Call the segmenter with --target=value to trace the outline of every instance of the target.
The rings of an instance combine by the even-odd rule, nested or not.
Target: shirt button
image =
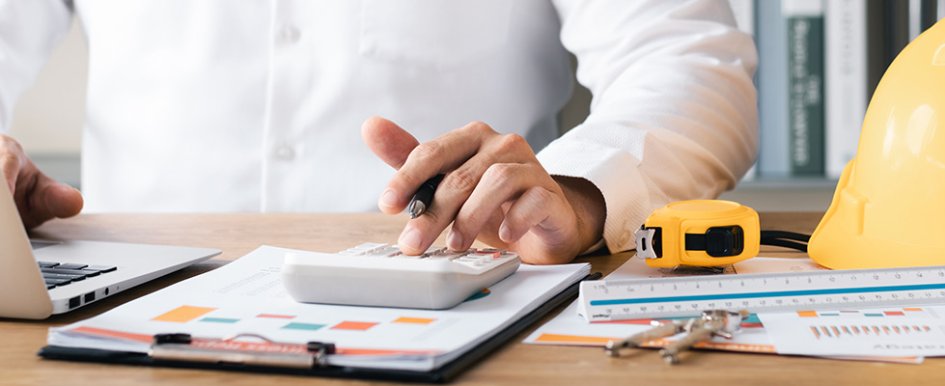
[[[284,25],[279,31],[278,36],[281,41],[285,43],[294,43],[298,41],[300,37],[300,31],[296,27],[288,25]]]
[[[274,154],[275,158],[282,160],[289,161],[295,159],[295,150],[291,146],[287,145],[281,145],[276,148]]]

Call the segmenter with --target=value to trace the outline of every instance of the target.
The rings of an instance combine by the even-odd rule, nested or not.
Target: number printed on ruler
[[[581,287],[582,313],[588,321],[602,321],[646,317],[691,315],[707,309],[746,309],[752,312],[849,307],[869,307],[895,305],[945,303],[945,267],[908,268],[868,270],[826,271],[668,278],[583,282]]]

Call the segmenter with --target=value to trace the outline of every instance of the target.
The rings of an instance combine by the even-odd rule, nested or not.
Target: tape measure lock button
[[[741,226],[734,226],[711,227],[703,234],[685,234],[685,246],[686,250],[695,251],[705,251],[708,256],[715,257],[726,257],[735,256],[741,254],[744,249],[745,243],[744,231]]]

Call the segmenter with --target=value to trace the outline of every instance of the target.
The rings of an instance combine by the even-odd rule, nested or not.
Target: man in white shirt
[[[75,14],[83,24],[90,55],[86,127],[83,139],[82,187],[87,211],[365,211],[377,205],[386,213],[399,213],[420,183],[437,174],[446,173],[429,213],[408,223],[398,242],[406,253],[420,253],[448,228],[447,245],[458,250],[469,246],[476,238],[497,246],[515,249],[529,262],[563,262],[601,242],[614,252],[634,248],[633,232],[653,209],[673,200],[714,197],[734,184],[750,165],[756,150],[755,94],[751,79],[757,61],[752,40],[734,28],[731,11],[724,0],[661,1],[495,0],[228,1],[152,0],[0,0],[0,131],[7,127],[15,98],[30,83]],[[77,214],[84,205],[79,192],[44,177],[11,138],[2,136],[0,162],[27,226]],[[557,140],[556,113],[571,95],[568,50],[578,58],[578,78],[595,96],[588,119]]]

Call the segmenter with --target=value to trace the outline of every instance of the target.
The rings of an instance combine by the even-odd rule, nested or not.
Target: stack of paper
[[[260,334],[274,341],[302,344],[311,341],[335,343],[340,354],[329,358],[333,365],[414,370],[431,370],[451,361],[500,331],[589,273],[589,264],[576,264],[556,266],[521,266],[518,272],[454,308],[440,311],[303,304],[295,302],[284,292],[279,273],[285,253],[291,250],[265,246],[227,265],[128,303],[99,316],[64,327],[51,329],[48,339],[49,345],[146,353],[154,335],[162,333],[188,333],[195,337],[220,339],[243,333]]]

